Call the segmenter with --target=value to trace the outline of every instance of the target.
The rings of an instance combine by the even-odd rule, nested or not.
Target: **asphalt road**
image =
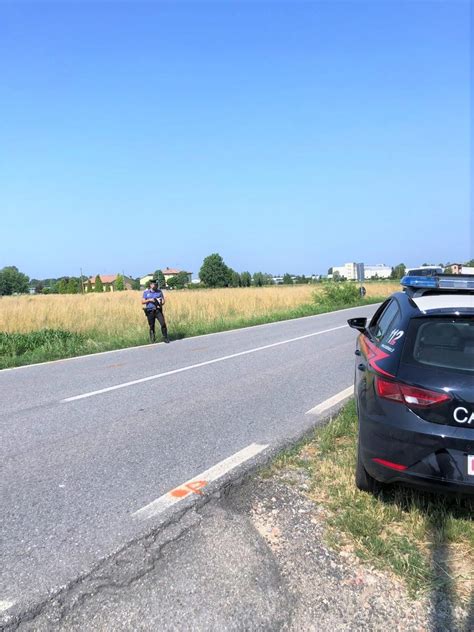
[[[169,345],[152,345],[0,372],[0,453],[2,510],[0,516],[0,623],[45,601],[49,596],[87,574],[103,559],[145,536],[179,510],[180,502],[170,505],[168,492],[194,478],[219,482],[226,467],[251,462],[307,430],[315,421],[308,411],[352,384],[354,365],[353,354],[355,333],[346,326],[347,317],[373,314],[375,307],[367,307],[177,341]],[[199,499],[199,485],[184,500]]]

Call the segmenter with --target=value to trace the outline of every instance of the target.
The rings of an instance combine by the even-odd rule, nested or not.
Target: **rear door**
[[[391,378],[395,377],[398,367],[403,340],[405,332],[402,327],[402,309],[396,298],[392,297],[381,306],[372,319],[367,329],[367,334],[360,334],[358,341],[355,377],[355,391],[359,402],[366,401],[367,396],[371,397],[373,392],[373,383],[374,373]]]
[[[443,391],[451,394],[452,400],[434,407],[416,410],[417,415],[430,422],[472,429],[474,435],[474,315],[460,316],[428,316],[412,319],[408,326],[398,376],[400,380],[411,385],[438,391]]]

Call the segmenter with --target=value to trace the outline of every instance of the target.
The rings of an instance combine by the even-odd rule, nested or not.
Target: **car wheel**
[[[355,475],[355,482],[358,489],[371,493],[376,493],[380,490],[381,484],[375,479],[368,473],[363,465],[360,455],[360,447],[358,443],[357,450],[356,470]]]

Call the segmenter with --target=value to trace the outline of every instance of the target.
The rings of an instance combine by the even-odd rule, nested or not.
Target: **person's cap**
[[[158,283],[157,279],[152,279],[148,282],[151,284],[153,283],[157,284]]]

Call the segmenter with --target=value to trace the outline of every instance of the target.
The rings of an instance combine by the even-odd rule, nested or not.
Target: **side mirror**
[[[357,317],[356,318],[352,318],[347,321],[349,326],[361,332],[361,333],[365,333],[367,324],[367,318]]]

